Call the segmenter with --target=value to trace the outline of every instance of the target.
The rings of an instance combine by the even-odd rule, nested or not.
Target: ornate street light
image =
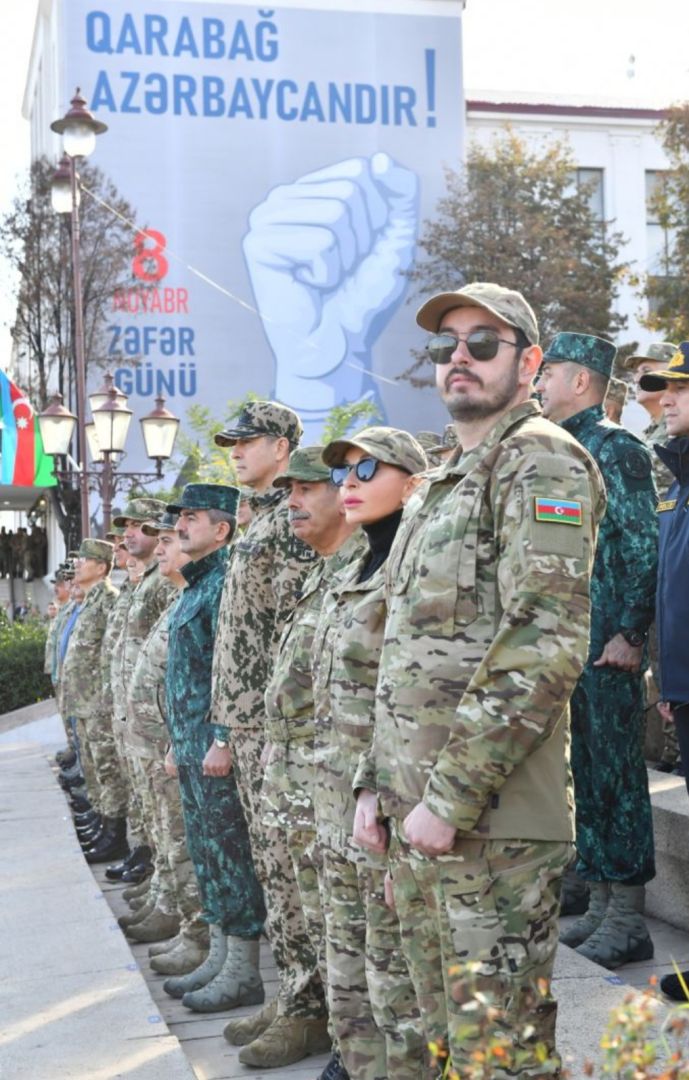
[[[98,408],[93,411],[93,420],[95,427],[95,434],[100,451],[104,455],[123,452],[131,420],[133,415],[132,410],[127,407],[127,397],[120,392],[113,386],[109,389],[108,399]]]
[[[51,204],[54,212],[62,214],[72,213],[72,193],[71,180],[72,164],[70,159],[65,153],[60,161],[51,181]],[[80,197],[79,176],[77,172],[76,177],[77,182],[76,193],[77,206],[80,206]]]
[[[156,461],[157,475],[162,478],[162,461],[170,458],[172,454],[180,420],[164,407],[165,398],[160,396],[156,398],[156,408],[140,420],[147,456]]]
[[[103,454],[100,449],[95,430],[95,423],[91,420],[85,424],[85,430],[89,451],[89,455],[93,463],[103,463],[105,459]]]
[[[127,395],[118,388],[114,382],[113,376],[106,372],[103,383],[99,389],[89,394],[89,401],[92,413],[101,407],[110,398],[110,390],[114,388],[117,396],[125,406],[127,402]]]
[[[96,143],[96,136],[107,131],[107,125],[97,120],[86,107],[86,101],[81,95],[81,89],[77,87],[74,98],[70,102],[71,107],[62,119],[55,121],[51,124],[51,130],[63,136],[63,143],[65,152],[70,158],[87,157],[94,151]]]
[[[51,403],[38,417],[40,431],[45,453],[60,456],[67,455],[77,419],[63,404],[62,394],[55,393],[51,399]]]

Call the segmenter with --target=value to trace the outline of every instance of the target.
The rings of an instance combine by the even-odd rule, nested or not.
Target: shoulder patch
[[[648,453],[636,448],[629,448],[624,451],[618,459],[619,464],[626,475],[635,480],[643,480],[650,476],[652,471],[652,463]]]
[[[538,496],[534,496],[535,520],[541,522],[548,522],[565,525],[582,526],[582,504],[578,501],[557,499]]]

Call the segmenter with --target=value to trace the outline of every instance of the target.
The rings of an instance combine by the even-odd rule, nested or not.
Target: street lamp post
[[[80,461],[80,489],[81,535],[85,536],[88,532],[89,516],[85,404],[86,396],[85,353],[80,248],[79,192],[76,158],[88,156],[95,148],[96,136],[108,130],[107,126],[94,118],[77,88],[69,110],[63,118],[52,123],[50,129],[63,136],[65,154],[68,160],[70,187],[71,245],[74,303],[74,320],[78,445]],[[65,186],[59,168],[55,178],[58,189]],[[61,164],[63,175],[65,162],[64,157]],[[55,198],[53,205],[58,206]]]

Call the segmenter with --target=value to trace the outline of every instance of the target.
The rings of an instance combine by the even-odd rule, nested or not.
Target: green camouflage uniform
[[[118,764],[111,725],[103,707],[102,681],[100,677],[103,638],[109,614],[116,601],[118,592],[108,577],[88,590],[69,642],[62,669],[62,704],[66,715],[76,717],[80,748],[80,759],[89,794],[94,797],[100,813],[109,818],[116,818],[121,810],[117,804]]]
[[[429,1040],[449,1046],[453,1064],[460,1074],[489,1036],[504,1035],[509,1049],[503,1065],[494,1068],[491,1080],[557,1075],[560,1064],[555,1049],[556,1004],[548,989],[558,936],[559,882],[571,854],[573,804],[568,758],[568,700],[587,656],[589,620],[589,584],[598,522],[605,506],[604,486],[595,465],[573,438],[541,417],[539,405],[529,400],[506,413],[478,447],[456,456],[429,476],[411,496],[387,562],[387,619],[380,663],[373,754],[363,757],[355,786],[371,787],[374,774],[383,816],[391,819],[390,865],[403,945]],[[403,833],[403,819],[420,802],[458,832],[450,853],[430,859],[408,845]],[[542,1065],[536,1047],[543,1042],[550,1060]],[[573,524],[562,523],[564,499]],[[470,997],[476,1009],[468,1014],[461,1008]],[[517,1067],[510,1048],[523,1055]],[[489,996],[474,999],[477,988]]]
[[[113,673],[121,671],[121,656],[124,645],[122,632],[128,606],[132,598],[133,586],[129,580],[125,580],[120,587],[118,598],[110,611],[103,639],[101,658],[101,672],[104,714],[109,716],[117,759],[116,799],[119,805],[118,818],[126,817],[129,806],[130,814],[128,828],[134,842],[143,842],[144,830],[140,815],[131,815],[134,804],[130,792],[130,783],[124,743],[124,724],[123,719],[126,714],[126,688],[119,678],[113,680]],[[116,702],[115,691],[116,687],[121,699]]]
[[[418,1080],[427,1075],[425,1043],[416,996],[402,951],[398,918],[386,905],[383,892],[388,857],[359,849],[351,839],[356,801],[352,786],[360,755],[369,750],[373,736],[376,682],[385,619],[384,566],[359,583],[363,560],[359,560],[338,575],[324,599],[313,645],[313,682],[316,724],[314,760],[318,781],[313,790],[317,838],[322,860],[322,890],[326,929],[327,986],[330,1015],[342,1058],[352,1080]]]
[[[284,491],[264,496],[255,508],[253,520],[234,543],[221,602],[213,662],[212,722],[228,728],[237,782],[250,834],[255,868],[264,890],[267,910],[266,930],[279,973],[278,1009],[281,1014],[309,1017],[321,1017],[325,1010],[323,988],[317,970],[316,946],[306,932],[300,898],[284,829],[264,826],[261,793],[263,770],[259,760],[265,739],[265,716],[264,695],[285,621],[290,616],[307,575],[314,568],[315,552],[296,538],[289,525]]]
[[[669,438],[664,415],[657,420],[653,420],[644,430],[642,434],[643,439],[651,452],[653,474],[657,492],[660,498],[664,497],[670,486],[675,482],[675,478],[670,470],[653,451],[654,444],[665,446]]]
[[[653,828],[646,767],[643,755],[645,688],[643,671],[631,674],[612,667],[593,667],[606,645],[621,629],[647,631],[653,621],[657,565],[657,536],[656,497],[650,453],[638,438],[605,418],[602,405],[589,407],[561,423],[591,454],[600,468],[607,490],[607,510],[601,525],[591,585],[591,636],[587,664],[572,697],[572,765],[575,784],[578,864],[577,872],[587,880],[642,885],[654,876]]]
[[[169,915],[177,915],[191,923],[197,915],[201,905],[194,869],[187,849],[183,813],[178,779],[165,773],[165,757],[170,741],[166,720],[165,685],[168,651],[168,621],[176,600],[159,617],[145,641],[135,666],[127,698],[127,747],[139,776],[144,815],[155,849],[155,869],[150,888],[155,896],[157,909]]]

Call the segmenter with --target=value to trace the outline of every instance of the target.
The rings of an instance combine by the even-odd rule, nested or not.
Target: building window
[[[666,193],[667,171],[647,170],[645,174],[646,196],[646,231],[647,253],[647,272],[654,277],[666,277],[671,276],[669,272],[675,236],[675,231],[663,218],[662,201]]]
[[[578,190],[585,188],[588,193],[589,208],[594,218],[603,223],[605,219],[604,188],[604,170],[600,168],[582,168],[574,169],[573,180]]]

